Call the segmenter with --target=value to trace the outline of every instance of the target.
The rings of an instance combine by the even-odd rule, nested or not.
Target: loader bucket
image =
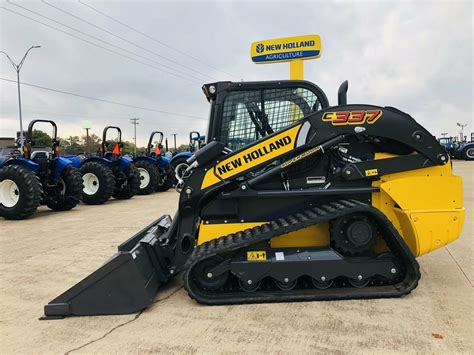
[[[171,217],[166,215],[157,220],[120,245],[117,253],[97,270],[44,306],[44,316],[39,319],[60,319],[68,316],[126,314],[137,312],[145,308],[151,304],[161,284],[167,281],[170,275],[165,260],[169,260],[160,244],[162,240],[166,240],[171,223]]]

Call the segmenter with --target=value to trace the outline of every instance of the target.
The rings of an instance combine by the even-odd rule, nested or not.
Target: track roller
[[[290,281],[286,278],[283,282],[276,280],[275,281],[276,286],[281,290],[284,291],[289,291],[293,289],[294,289],[297,284],[297,279]]]

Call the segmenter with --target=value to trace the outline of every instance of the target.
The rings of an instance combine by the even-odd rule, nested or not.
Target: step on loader
[[[306,81],[221,82],[204,85],[203,90],[211,105],[207,144],[188,159],[189,173],[180,194],[178,209],[174,217],[163,216],[119,246],[118,252],[99,269],[45,306],[45,319],[76,315],[122,314],[139,311],[151,304],[160,286],[179,273],[183,275],[186,292],[198,302],[211,305],[274,302],[400,297],[409,293],[419,284],[420,272],[416,257],[439,248],[459,238],[464,220],[461,178],[453,175],[448,154],[432,135],[409,115],[395,108],[346,103],[347,81],[340,86],[337,106],[330,106],[324,93],[318,86]]]

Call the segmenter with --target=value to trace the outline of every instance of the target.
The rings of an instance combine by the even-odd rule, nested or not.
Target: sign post
[[[304,60],[319,58],[321,54],[321,40],[319,35],[306,35],[304,36],[299,36],[258,41],[251,43],[251,53],[252,61],[257,64],[267,64],[283,62],[290,62],[290,80],[302,80],[304,76]]]

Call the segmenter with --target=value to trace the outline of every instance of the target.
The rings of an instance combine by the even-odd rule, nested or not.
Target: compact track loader
[[[448,154],[432,135],[407,114],[395,108],[346,103],[347,81],[339,87],[339,105],[330,107],[324,91],[308,81],[241,82],[221,82],[204,85],[203,90],[211,105],[207,144],[189,159],[188,175],[181,190],[178,209],[174,217],[163,216],[119,246],[119,251],[99,269],[45,306],[45,319],[76,315],[123,314],[141,310],[152,302],[160,286],[181,271],[186,291],[198,302],[212,305],[263,302],[328,300],[396,297],[406,295],[416,287],[420,277],[419,266],[415,258],[450,243],[460,235],[464,220],[461,177],[453,176]]]

